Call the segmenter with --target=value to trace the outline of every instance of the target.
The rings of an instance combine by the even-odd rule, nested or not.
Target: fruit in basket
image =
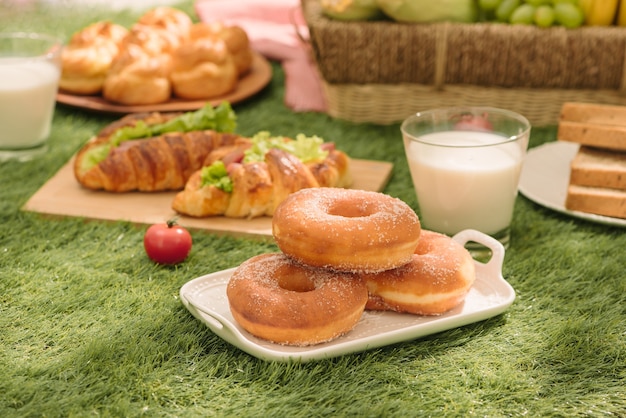
[[[561,25],[567,28],[576,28],[580,26],[584,23],[585,17],[583,12],[579,7],[572,3],[562,2],[554,5],[555,21]]]
[[[583,25],[585,18],[582,7],[579,5],[578,0],[478,0],[477,4],[480,8],[481,20],[515,24],[533,24],[539,27],[547,28],[555,25],[559,25],[568,28],[575,28]],[[583,1],[590,1],[596,3],[604,3],[597,0],[580,0]],[[619,0],[609,0],[609,2],[615,2]]]
[[[503,0],[497,8],[496,7],[495,13],[496,19],[501,22],[509,22],[510,18],[515,10],[521,5],[521,0]]]
[[[554,24],[555,18],[554,9],[549,5],[541,5],[536,8],[534,16],[534,23],[539,27],[543,27],[545,28],[550,27]]]
[[[515,9],[511,15],[509,21],[513,24],[534,24],[534,18],[536,7],[528,3],[524,3]]]
[[[579,0],[579,3],[584,15],[585,25],[592,26],[608,26],[613,24],[619,7],[619,0]]]
[[[339,20],[368,20],[382,17],[382,12],[377,3],[377,0],[321,0],[320,4],[323,12],[327,16]]]
[[[616,19],[615,23],[619,26],[626,26],[626,0],[619,0],[618,10],[616,14]]]
[[[378,0],[378,4],[385,15],[399,22],[410,22],[421,23],[447,21],[454,22],[475,22],[478,17],[478,8],[475,0],[439,0],[435,1],[429,0]]]
[[[483,11],[489,12],[494,11],[497,9],[500,4],[502,0],[479,0],[478,2],[479,8]]]

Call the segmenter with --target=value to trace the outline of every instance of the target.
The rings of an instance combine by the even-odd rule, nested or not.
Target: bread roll
[[[103,96],[110,101],[127,105],[145,105],[166,102],[171,96],[171,85],[169,77],[171,62],[167,55],[161,55],[153,56],[147,53],[138,45],[131,44],[126,46],[114,62],[105,80],[103,87]]]
[[[127,29],[111,22],[101,21],[88,26],[74,34],[62,52],[62,73],[59,85],[61,89],[69,93],[85,95],[100,93],[106,77],[114,59],[118,55],[121,43],[128,33]]]
[[[240,27],[235,25],[227,26],[220,22],[214,22],[209,24],[205,23],[200,23],[196,24],[191,28],[190,37],[193,39],[210,36],[217,36],[223,40],[233,57],[237,71],[239,77],[247,73],[251,68],[253,57],[252,51],[247,33]]]
[[[173,91],[176,96],[187,99],[207,99],[228,93],[235,89],[238,81],[238,72],[232,55],[223,40],[216,35],[191,38],[176,51],[173,56],[171,78]]]

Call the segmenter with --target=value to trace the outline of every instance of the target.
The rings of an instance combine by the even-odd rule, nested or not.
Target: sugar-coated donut
[[[234,272],[227,285],[227,296],[232,314],[237,323],[247,331],[260,338],[276,343],[287,345],[306,346],[329,341],[350,331],[359,320],[364,310],[368,297],[364,282],[351,275],[313,268],[295,263],[282,253],[271,253],[253,257],[240,265]]]
[[[418,245],[410,263],[399,268],[374,274],[366,274],[360,275],[368,287],[369,297],[366,309],[373,310],[389,310],[424,315],[436,315],[441,314],[459,305],[465,298],[475,279],[475,267],[473,259],[470,254],[462,245],[445,235],[422,229]]]
[[[292,194],[277,207],[272,217],[272,229],[275,240],[280,249],[288,256],[302,263],[314,266],[349,272],[377,272],[398,267],[409,262],[418,243],[421,228],[419,220],[414,211],[403,201],[381,193],[361,190],[322,187],[305,189]]]

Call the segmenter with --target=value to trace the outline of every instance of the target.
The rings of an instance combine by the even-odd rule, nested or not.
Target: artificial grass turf
[[[50,153],[31,163],[0,163],[0,416],[234,416],[238,417],[283,416],[297,417],[328,416],[536,416],[583,417],[626,416],[626,283],[623,258],[626,241],[623,229],[576,220],[545,209],[520,196],[515,211],[512,242],[505,259],[504,276],[516,289],[517,299],[505,314],[482,322],[415,340],[356,354],[304,364],[268,363],[256,359],[222,341],[186,311],[177,296],[181,285],[196,277],[235,266],[255,254],[278,250],[271,241],[248,240],[193,231],[194,246],[190,258],[178,267],[155,266],[144,254],[142,240],[145,227],[126,223],[50,218],[19,210],[29,197],[55,173],[94,132],[115,118],[59,106],[54,121]],[[274,63],[274,80],[260,95],[234,107],[239,117],[239,132],[247,136],[263,129],[281,135],[316,134],[331,140],[354,157],[393,161],[394,174],[385,192],[399,197],[417,209],[397,124],[386,126],[348,123],[313,113],[293,114],[283,106],[284,74]],[[86,13],[67,11],[73,18],[49,20],[37,14],[29,24],[53,27],[66,34],[101,15],[96,9]],[[555,139],[555,127],[533,128],[531,147]],[[112,17],[126,23],[133,17],[121,13]],[[18,16],[9,25],[15,28],[26,23]]]

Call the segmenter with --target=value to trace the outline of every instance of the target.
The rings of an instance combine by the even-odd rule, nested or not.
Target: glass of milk
[[[49,136],[61,70],[61,60],[62,41],[52,36],[35,33],[0,33],[0,161],[11,159],[26,160],[45,152],[47,148],[46,144]]]
[[[526,118],[512,111],[486,107],[467,107],[438,109],[419,112],[407,118],[401,125],[406,155],[417,197],[420,218],[423,228],[451,235],[466,229],[474,229],[494,237],[507,247],[510,239],[510,228],[522,164],[527,150],[531,126]],[[476,254],[480,253],[479,248],[474,248]]]

